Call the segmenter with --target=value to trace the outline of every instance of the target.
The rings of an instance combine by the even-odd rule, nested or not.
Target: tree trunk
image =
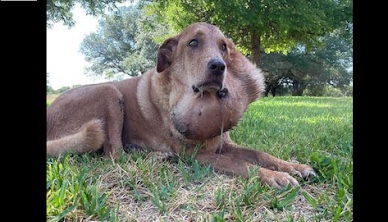
[[[260,35],[258,31],[254,30],[253,30],[251,34],[251,62],[252,62],[257,65],[259,64],[260,56],[260,48],[261,44],[260,39]]]
[[[275,97],[276,91],[276,87],[273,87],[272,85],[271,92],[273,97]]]
[[[305,88],[306,87],[304,83],[296,79],[293,79],[293,83],[292,96],[302,96],[303,94],[303,92]]]

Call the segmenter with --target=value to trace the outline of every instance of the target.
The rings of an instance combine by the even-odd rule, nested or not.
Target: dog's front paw
[[[293,169],[290,173],[292,174],[296,174],[300,176],[302,178],[307,178],[311,176],[316,176],[316,174],[312,167],[308,166],[308,165],[296,163],[292,163],[291,165]]]
[[[278,188],[276,189],[281,189],[288,186],[288,185],[295,186],[299,186],[299,184],[297,180],[293,177],[288,174],[289,173],[283,172],[275,171],[263,168],[260,168],[259,175],[261,182],[271,187]]]

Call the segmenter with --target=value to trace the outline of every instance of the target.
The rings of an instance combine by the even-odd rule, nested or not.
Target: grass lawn
[[[167,158],[161,153],[147,152],[122,153],[117,160],[107,159],[96,153],[81,155],[66,156],[59,158],[47,158],[47,221],[206,221],[210,222],[223,221],[349,221],[353,220],[353,98],[315,97],[265,97],[251,104],[241,122],[231,133],[231,137],[239,144],[264,151],[283,159],[312,165],[318,176],[307,180],[299,179],[300,187],[277,190],[261,185],[257,176],[247,179],[230,176],[215,172],[210,167],[201,166],[193,157]]]

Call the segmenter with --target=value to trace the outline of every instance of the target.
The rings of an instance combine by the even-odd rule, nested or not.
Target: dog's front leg
[[[196,158],[201,164],[210,165],[216,170],[227,174],[245,176],[247,179],[250,175],[250,171],[254,169],[258,166],[247,161],[243,158],[239,158],[238,156],[233,156],[222,154],[213,153],[209,153],[204,151],[197,153]],[[299,185],[296,179],[289,175],[288,173],[275,171],[267,169],[260,167],[258,170],[258,175],[261,182],[272,187],[280,189],[289,185],[295,186]]]
[[[315,176],[314,170],[309,166],[305,164],[294,163],[283,160],[275,157],[267,153],[261,151],[250,149],[232,143],[228,143],[223,145],[224,146],[221,152],[226,155],[237,158],[242,159],[253,164],[257,164],[264,168],[272,170],[285,172],[305,178],[309,177],[310,175]]]
[[[222,148],[217,150],[217,153],[230,158],[231,162],[240,162],[244,161],[250,164],[260,166],[259,175],[262,182],[271,186],[279,188],[287,186],[289,184],[294,185],[298,185],[298,182],[292,177],[288,174],[297,175],[304,178],[316,175],[314,171],[310,166],[303,164],[288,162],[261,151],[251,149],[235,144],[229,141],[224,143]]]

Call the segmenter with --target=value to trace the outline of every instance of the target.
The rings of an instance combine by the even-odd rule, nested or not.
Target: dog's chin
[[[227,96],[228,94],[228,89],[224,87],[221,83],[215,82],[211,82],[211,83],[199,85],[200,86],[193,85],[192,88],[194,93],[198,93],[199,95],[203,96],[204,93],[208,93],[217,95],[219,98],[223,98]]]

